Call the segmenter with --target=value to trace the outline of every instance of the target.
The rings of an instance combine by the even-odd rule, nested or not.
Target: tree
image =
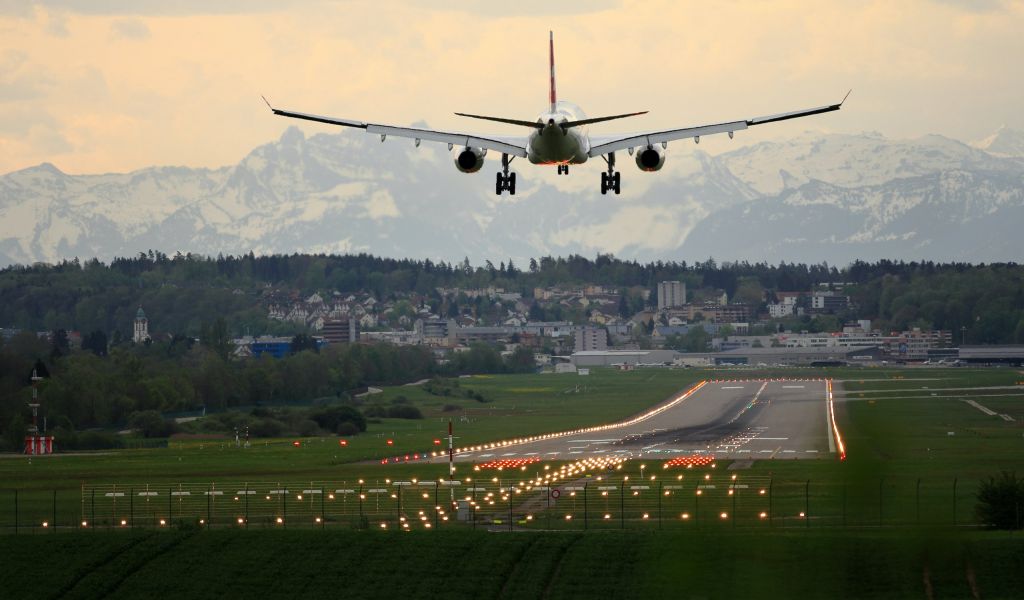
[[[515,373],[530,373],[536,371],[536,364],[534,358],[533,351],[529,348],[521,345],[515,349],[507,359],[508,369]]]
[[[13,415],[4,433],[4,439],[8,449],[14,451],[19,451],[22,449],[27,431],[27,428],[24,419],[20,412]]]
[[[977,493],[978,503],[976,507],[976,514],[981,521],[991,527],[999,529],[1021,529],[1024,524],[1024,479],[1018,478],[1015,472],[1002,471],[999,477],[991,477],[987,480],[981,482]]]
[[[91,351],[97,356],[104,357],[108,355],[108,342],[106,334],[100,330],[96,330],[83,337],[82,344],[82,350]]]

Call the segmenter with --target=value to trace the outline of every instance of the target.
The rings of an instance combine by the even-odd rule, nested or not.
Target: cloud
[[[111,23],[111,35],[117,38],[132,39],[147,39],[150,35],[150,31],[144,22],[138,19],[120,19]]]

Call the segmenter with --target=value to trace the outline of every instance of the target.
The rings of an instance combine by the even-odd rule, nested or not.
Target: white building
[[[139,306],[133,325],[133,342],[137,343],[142,343],[151,338],[148,332],[148,320],[142,308]]]
[[[685,283],[678,281],[666,281],[658,283],[658,309],[663,310],[674,307],[682,306],[686,301],[686,287]]]

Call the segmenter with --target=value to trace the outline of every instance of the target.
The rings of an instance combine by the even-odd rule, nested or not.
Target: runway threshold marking
[[[805,389],[805,385],[783,385],[782,388],[785,389]]]
[[[720,388],[723,389],[745,389],[744,386],[724,386]]]

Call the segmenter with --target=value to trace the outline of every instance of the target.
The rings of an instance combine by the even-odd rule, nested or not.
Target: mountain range
[[[292,126],[277,140],[254,149],[236,165],[213,169],[154,167],[123,174],[70,175],[47,163],[0,176],[0,266],[77,257],[108,259],[154,249],[167,253],[371,253],[384,256],[456,261],[468,256],[474,263],[551,255],[611,253],[630,260],[728,260],[848,263],[856,258],[984,262],[1020,260],[1019,232],[1024,228],[1024,134],[1007,128],[971,145],[934,134],[911,140],[888,139],[879,134],[826,134],[810,132],[788,139],[758,143],[713,156],[693,144],[671,143],[665,168],[659,174],[640,173],[627,155],[620,158],[623,194],[602,196],[597,188],[603,161],[573,167],[570,176],[556,176],[553,169],[520,165],[517,196],[494,196],[493,178],[499,164],[492,160],[475,176],[458,173],[445,146],[386,141],[356,131],[307,136]]]

